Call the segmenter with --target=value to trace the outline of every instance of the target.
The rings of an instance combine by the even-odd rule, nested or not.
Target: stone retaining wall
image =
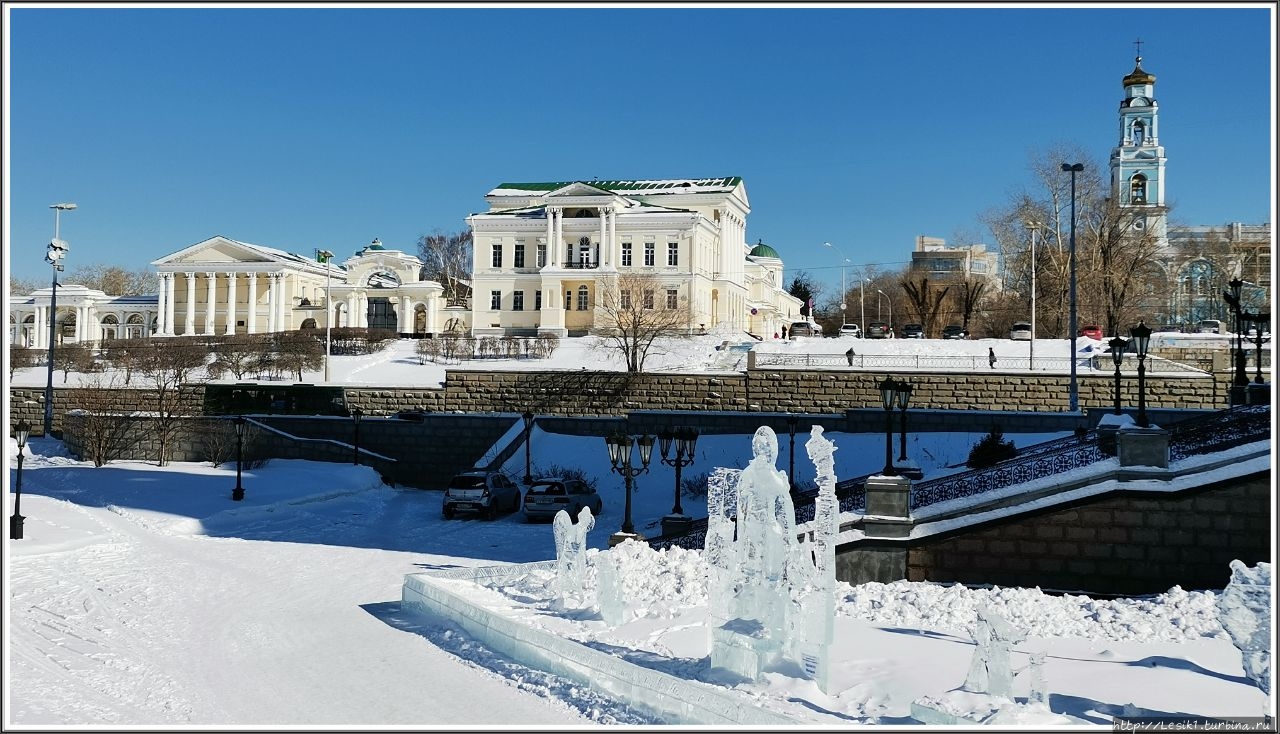
[[[907,550],[907,576],[908,580],[1024,586],[1114,594],[1162,593],[1176,584],[1188,589],[1221,589],[1229,579],[1229,562],[1236,558],[1250,564],[1271,559],[1273,530],[1270,524],[1271,477],[1269,472],[1224,481],[1175,495],[1155,496],[1151,493],[1121,492],[1047,512],[969,528],[947,538],[917,543]]]

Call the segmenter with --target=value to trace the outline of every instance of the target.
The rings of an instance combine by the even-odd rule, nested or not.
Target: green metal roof
[[[781,259],[779,253],[772,247],[760,241],[755,245],[748,254],[753,257],[764,257],[777,259]]]
[[[741,177],[731,177],[692,179],[635,180],[604,180],[545,182],[505,182],[498,185],[496,190],[508,190],[538,192],[543,191],[552,191],[576,183],[580,183],[613,192],[627,192],[679,193],[690,186],[705,189],[732,189],[742,182]]]

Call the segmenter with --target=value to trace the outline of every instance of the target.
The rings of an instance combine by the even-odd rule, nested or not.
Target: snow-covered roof
[[[741,177],[728,177],[693,179],[574,181],[517,183],[503,182],[485,196],[520,196],[537,195],[553,191],[577,183],[581,183],[603,190],[613,192],[628,192],[648,194],[681,194],[729,192],[742,183]]]

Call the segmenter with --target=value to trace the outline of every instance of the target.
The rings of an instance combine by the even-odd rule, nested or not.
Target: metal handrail
[[[1192,456],[1215,452],[1265,439],[1271,435],[1271,413],[1269,405],[1244,405],[1214,414],[1184,420],[1169,426],[1169,461],[1178,461]]]
[[[1053,373],[1070,371],[1071,360],[1067,358],[1042,357],[1035,359],[1033,371],[1031,359],[1026,357],[1000,357],[994,366],[989,363],[987,356],[965,355],[896,354],[892,355],[852,355],[852,365],[847,354],[812,353],[790,354],[771,352],[756,352],[755,369],[780,368],[817,368],[838,367],[862,369],[970,370],[974,371],[1019,370]],[[1149,355],[1147,372],[1151,374],[1168,373],[1206,374],[1204,370],[1188,365]],[[1114,366],[1109,355],[1085,355],[1076,358],[1077,368],[1100,374],[1114,374]],[[1136,372],[1136,361],[1127,355],[1122,364],[1122,374]]]

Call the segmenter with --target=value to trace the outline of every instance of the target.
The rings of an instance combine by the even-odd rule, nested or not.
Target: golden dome
[[[1129,74],[1124,77],[1122,81],[1124,87],[1143,84],[1154,84],[1156,77],[1148,72],[1144,71],[1141,67],[1142,57],[1139,56],[1135,58],[1135,69]]]

